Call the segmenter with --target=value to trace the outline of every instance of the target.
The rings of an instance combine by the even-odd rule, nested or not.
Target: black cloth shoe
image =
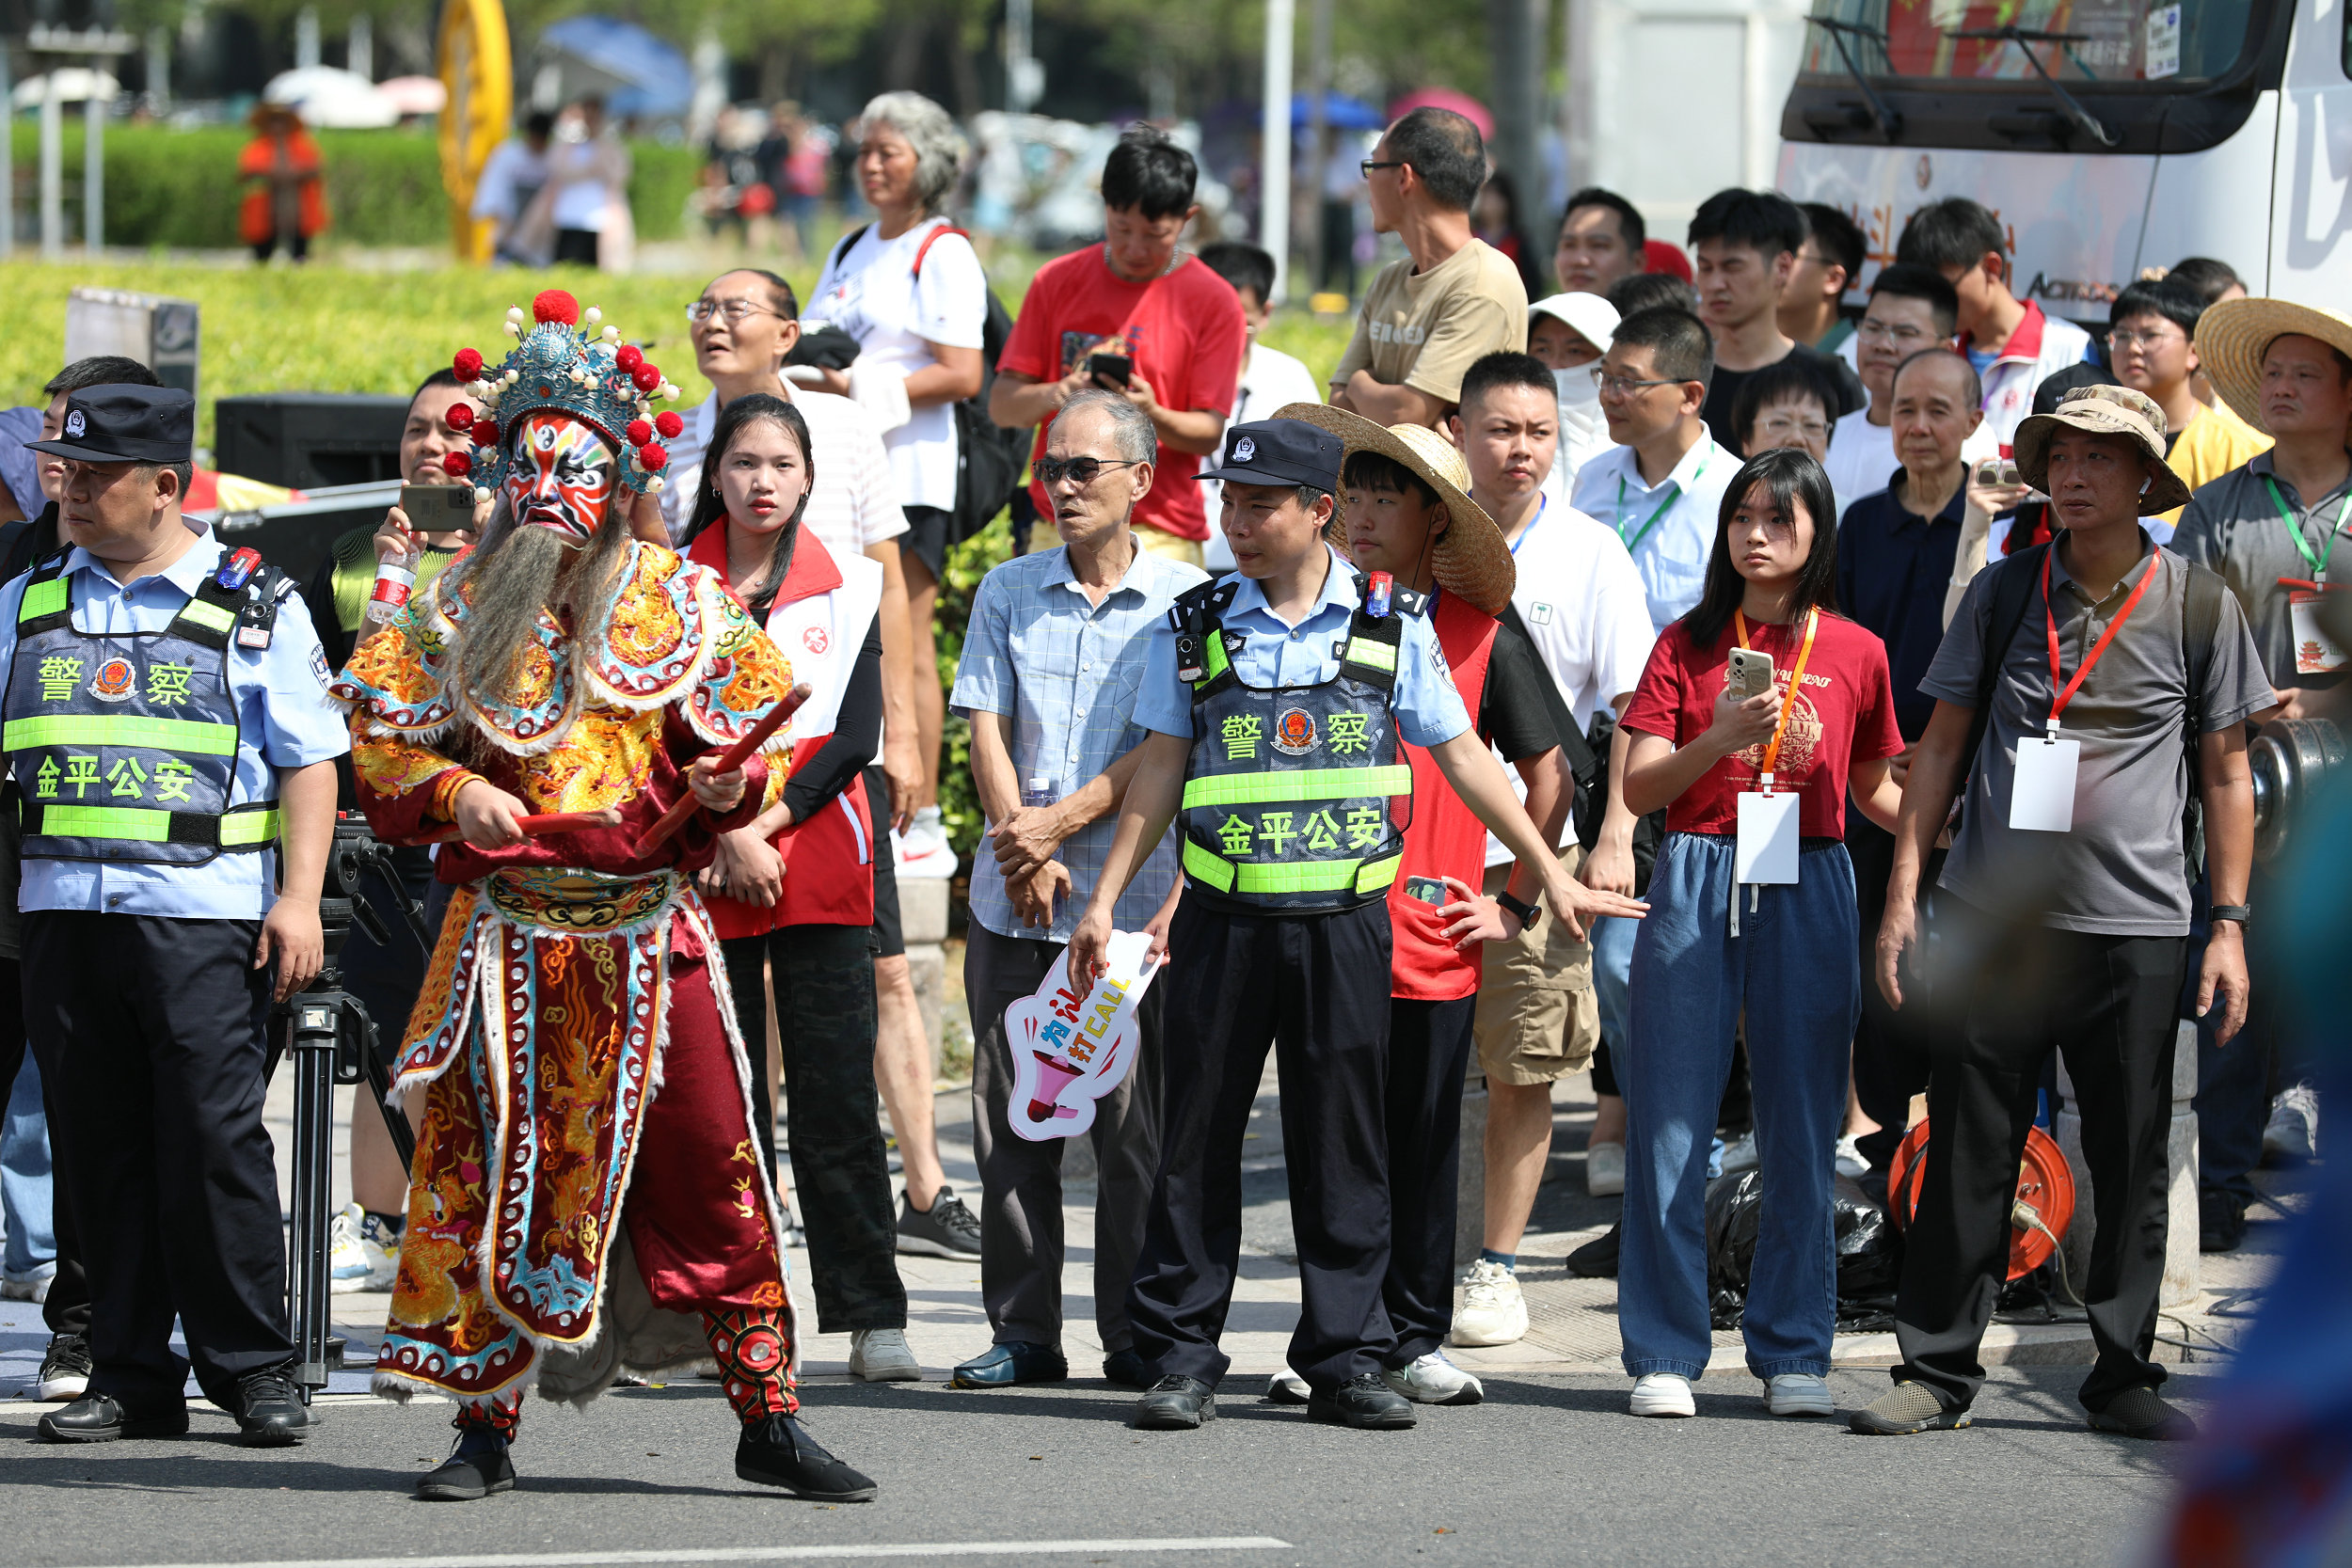
[[[143,1414],[132,1414],[109,1395],[87,1395],[42,1417],[37,1425],[40,1436],[47,1441],[62,1443],[102,1443],[126,1438],[177,1437],[187,1434],[190,1421],[183,1402]]]
[[[1138,1402],[1133,1425],[1139,1430],[1192,1430],[1215,1419],[1216,1416],[1214,1386],[1200,1380],[1179,1374],[1170,1374],[1156,1381]]]
[[[977,1258],[981,1254],[980,1222],[956,1196],[950,1186],[941,1186],[929,1212],[914,1211],[908,1196],[902,1191],[896,1224],[896,1250],[898,1254],[949,1258]]]
[[[776,1415],[744,1427],[737,1450],[736,1472],[739,1480],[774,1486],[804,1499],[826,1502],[866,1502],[875,1498],[877,1483],[822,1448],[792,1416]]]
[[[1617,1278],[1622,1231],[1621,1223],[1613,1226],[1604,1235],[1573,1250],[1564,1260],[1569,1273],[1587,1278]]]
[[[1366,1430],[1405,1430],[1416,1426],[1417,1418],[1411,1402],[1390,1387],[1378,1372],[1366,1372],[1356,1375],[1328,1395],[1311,1391],[1306,1405],[1310,1420]]]
[[[993,1347],[989,1352],[957,1366],[950,1374],[950,1388],[972,1389],[1061,1382],[1069,1376],[1065,1355],[1050,1347],[1029,1342],[1003,1342]]]
[[[1153,1382],[1151,1366],[1137,1351],[1131,1348],[1109,1353],[1102,1362],[1103,1376],[1113,1385],[1137,1389],[1148,1389]]]
[[[2202,1190],[2200,1194],[2200,1251],[2206,1254],[2233,1252],[2243,1243],[2248,1227],[2244,1204],[2232,1194],[2215,1190]]]
[[[240,1381],[237,1418],[242,1444],[254,1447],[286,1446],[300,1443],[319,1419],[303,1402],[287,1366],[250,1374]]]
[[[478,1500],[485,1497],[513,1490],[516,1481],[508,1441],[484,1427],[469,1427],[461,1433],[448,1460],[418,1481],[414,1495],[421,1500]]]
[[[2164,1401],[2152,1386],[2129,1388],[2110,1401],[2103,1410],[2090,1413],[2088,1419],[2091,1429],[2144,1440],[2179,1441],[2192,1440],[2199,1434],[2195,1420]]]

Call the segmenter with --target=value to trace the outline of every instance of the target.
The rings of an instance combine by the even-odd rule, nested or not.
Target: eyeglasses
[[[699,299],[687,305],[685,310],[690,324],[699,325],[715,314],[723,314],[730,325],[739,325],[751,315],[766,314],[784,319],[783,313],[747,299],[739,298],[723,301]]]
[[[1033,473],[1043,485],[1050,487],[1068,479],[1082,488],[1090,485],[1105,468],[1133,466],[1144,460],[1121,460],[1107,462],[1089,456],[1072,459],[1040,459],[1033,466]]]
[[[1867,341],[1884,341],[1906,346],[1926,341],[1931,335],[1917,327],[1905,325],[1894,325],[1865,319],[1856,329],[1857,338]]]
[[[1825,440],[1831,428],[1825,420],[1792,415],[1768,415],[1756,420],[1756,428],[1765,436],[1776,438],[1797,436],[1808,440]]]
[[[1609,374],[1599,368],[1595,368],[1589,372],[1599,394],[1604,397],[1622,399],[1640,389],[1660,387],[1683,385],[1678,378],[1664,378],[1638,380]]]
[[[2132,352],[2143,349],[2153,349],[2174,341],[2185,341],[2185,336],[2166,332],[2150,332],[2121,329],[2108,332],[2106,340],[2110,348],[2120,352]]]
[[[1375,170],[1406,167],[1408,161],[1403,160],[1383,161],[1367,158],[1360,161],[1359,168],[1364,178],[1368,180]]]

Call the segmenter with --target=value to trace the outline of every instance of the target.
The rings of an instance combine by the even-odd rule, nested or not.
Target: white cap
[[[1603,297],[1589,293],[1574,292],[1554,294],[1534,303],[1530,311],[1549,314],[1568,325],[1604,354],[1611,348],[1614,331],[1621,318],[1618,311]]]

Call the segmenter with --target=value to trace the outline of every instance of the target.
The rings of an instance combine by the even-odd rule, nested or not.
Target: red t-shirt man
[[[1089,353],[1125,353],[1162,407],[1230,416],[1246,347],[1246,322],[1234,288],[1193,257],[1186,256],[1168,273],[1141,283],[1128,282],[1113,273],[1099,244],[1048,261],[1034,277],[997,368],[1044,383],[1061,379]],[[1209,526],[1197,476],[1201,458],[1161,444],[1152,488],[1136,507],[1131,522],[1196,543],[1207,539]],[[1029,491],[1041,517],[1054,512],[1042,485],[1033,481]],[[1032,459],[1043,453],[1048,425],[1039,427]]]
[[[1823,611],[1775,767],[1775,788],[1800,791],[1800,836],[1843,839],[1851,765],[1899,755],[1905,745],[1897,723],[1884,644],[1876,635],[1844,617]],[[1738,642],[1736,626],[1728,623],[1710,647],[1693,645],[1685,621],[1676,621],[1660,636],[1622,721],[1625,728],[1664,737],[1679,747],[1694,740],[1712,725],[1714,702],[1725,686],[1729,652]],[[1763,746],[1734,752],[1686,789],[1667,807],[1669,832],[1736,835],[1738,794],[1756,788]],[[1772,658],[1776,692],[1785,698],[1803,631],[1801,621],[1793,626],[1749,626],[1749,646]]]

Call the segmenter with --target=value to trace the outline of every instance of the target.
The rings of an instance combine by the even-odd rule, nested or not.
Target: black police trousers
[[[92,1297],[90,1393],[110,1395],[136,1415],[179,1406],[189,1365],[168,1346],[175,1316],[183,1329],[199,1386],[214,1402],[234,1410],[239,1379],[292,1359],[285,1317],[286,1260],[273,1145],[263,1123],[265,1037],[272,971],[250,968],[259,921],[180,919],[86,911],[29,911],[23,917],[22,969],[27,1037],[51,1090],[53,1148],[72,1199]]]
[[[1301,1317],[1289,1347],[1289,1366],[1321,1392],[1392,1363],[1397,1341],[1382,1294],[1391,1249],[1385,1102],[1390,1022],[1391,928],[1385,901],[1337,913],[1282,917],[1223,912],[1187,895],[1172,922],[1168,972],[1153,984],[1165,992],[1161,1156],[1128,1308],[1136,1349],[1160,1376],[1182,1374],[1216,1385],[1231,1363],[1218,1347],[1235,1282],[1241,1236],[1243,1145],[1269,1043],[1277,1055],[1283,1146],[1302,1291]]]

